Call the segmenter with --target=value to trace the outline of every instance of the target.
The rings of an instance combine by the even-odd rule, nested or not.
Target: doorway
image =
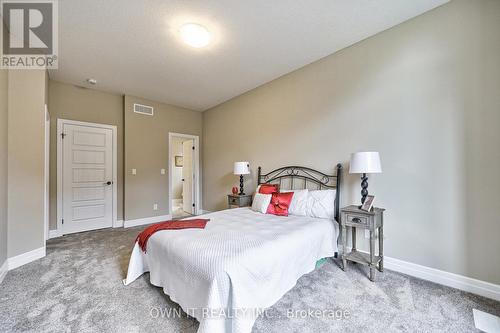
[[[58,231],[60,235],[111,227],[116,220],[117,212],[117,130],[115,126],[58,119],[57,160],[57,221]]]
[[[184,218],[198,214],[199,190],[199,169],[198,171],[199,159],[198,136],[176,133],[169,133],[169,205],[172,218]]]

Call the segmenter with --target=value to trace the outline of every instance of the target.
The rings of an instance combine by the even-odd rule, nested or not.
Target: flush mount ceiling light
[[[97,83],[97,80],[93,78],[89,78],[86,80],[89,84],[94,85],[98,84]]]
[[[197,48],[201,48],[206,46],[210,43],[211,36],[209,32],[205,27],[198,24],[188,23],[181,26],[180,31],[181,36],[184,42],[190,46]]]

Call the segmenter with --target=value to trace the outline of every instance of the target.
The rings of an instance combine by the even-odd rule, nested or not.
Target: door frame
[[[44,113],[44,163],[44,237],[45,243],[49,238],[50,213],[49,215],[50,208],[50,124],[51,122],[50,115],[47,104],[45,104]]]
[[[201,202],[200,197],[201,188],[200,167],[199,169],[200,161],[199,136],[195,135],[185,134],[181,133],[169,132],[168,141],[168,188],[169,200],[169,215],[172,216],[172,198],[173,194],[172,185],[172,173],[173,169],[172,162],[173,157],[174,157],[172,149],[172,138],[177,137],[191,139],[194,141],[195,153],[193,156],[193,170],[195,178],[193,182],[194,198],[194,215],[198,215],[202,211],[200,206]]]
[[[62,140],[63,127],[65,124],[91,127],[105,129],[112,129],[112,153],[113,157],[112,166],[113,164],[112,171],[113,174],[112,179],[113,183],[112,188],[112,226],[116,225],[117,221],[117,126],[104,124],[85,122],[66,119],[60,119],[57,120],[57,225],[58,235],[62,236],[64,233],[62,222],[63,210],[62,212],[63,188],[63,161],[62,150],[63,138]]]

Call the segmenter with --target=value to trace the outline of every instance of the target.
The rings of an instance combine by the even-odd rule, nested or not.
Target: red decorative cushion
[[[269,194],[278,193],[279,191],[279,185],[277,184],[261,184],[259,188],[259,193],[264,194]]]
[[[288,209],[292,200],[293,194],[295,193],[291,192],[286,192],[284,193],[273,193],[272,196],[271,201],[269,205],[266,213],[281,216],[288,216]]]

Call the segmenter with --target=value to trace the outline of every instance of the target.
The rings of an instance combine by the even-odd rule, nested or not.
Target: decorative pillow
[[[271,201],[269,205],[267,210],[267,214],[271,214],[281,216],[288,216],[288,209],[292,200],[294,194],[293,192],[290,192],[286,193],[273,193],[272,196]]]
[[[320,218],[335,219],[335,202],[336,190],[315,190],[313,191],[309,191],[308,195],[307,208],[307,216]]]
[[[282,191],[282,193],[294,192],[289,208],[287,212],[291,215],[301,216],[305,216],[307,215],[308,189],[303,189],[305,190],[290,190]]]
[[[253,200],[251,209],[254,211],[259,212],[264,214],[266,213],[270,203],[272,196],[271,194],[266,194],[256,193]]]
[[[258,193],[265,194],[269,194],[278,193],[279,191],[279,185],[277,184],[260,184],[258,188]]]

